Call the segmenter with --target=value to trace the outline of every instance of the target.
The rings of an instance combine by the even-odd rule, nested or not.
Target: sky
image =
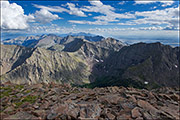
[[[37,1],[16,1],[1,1],[1,33],[2,39],[26,35],[32,35],[47,34],[51,33],[56,34],[66,34],[71,32],[75,33],[82,32],[90,33],[104,36],[105,37],[113,37],[122,41],[130,43],[141,42],[150,42],[159,41],[165,44],[178,45],[179,41],[179,1],[168,0],[162,1],[161,0],[147,1],[134,0],[128,1],[102,1],[98,0],[88,1]]]

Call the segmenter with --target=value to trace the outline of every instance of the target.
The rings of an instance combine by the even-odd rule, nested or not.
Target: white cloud
[[[125,3],[125,1],[122,1],[117,4],[121,5],[124,5]]]
[[[93,12],[100,13],[106,15],[110,15],[112,13],[114,13],[112,12],[116,9],[115,8],[109,5],[105,5],[100,1],[89,1],[91,5],[92,6],[85,6],[82,8],[81,9],[86,12]]]
[[[107,25],[108,24],[109,25],[107,21],[99,21],[101,20],[93,21],[86,21],[82,20],[84,21],[76,20],[70,20],[67,22],[78,24],[84,24],[97,25]]]
[[[165,27],[157,26],[158,27],[153,26],[151,27],[142,27],[138,29],[141,30],[163,30],[164,28]]]
[[[137,24],[149,24],[156,25],[167,24],[168,26],[179,27],[179,7],[176,8],[167,8],[163,10],[148,11],[142,12],[135,12],[136,17],[137,16],[141,16],[144,17],[144,18],[131,21]]]
[[[119,19],[130,18],[134,18],[135,16],[129,13],[127,13],[121,14],[113,12],[115,11],[115,8],[109,5],[105,5],[100,1],[89,1],[91,5],[92,6],[85,6],[81,8],[82,11],[89,12],[93,12],[103,14],[103,15],[92,17],[97,21],[84,21],[74,20],[70,20],[68,21],[72,23],[83,24],[87,24],[102,25],[106,25],[110,22],[119,21]]]
[[[33,21],[34,17],[33,15],[25,15],[24,12],[23,8],[19,5],[18,5],[15,3],[10,4],[8,1],[1,1],[1,28],[4,29],[24,29],[28,28],[28,21]]]
[[[146,11],[142,12],[135,12],[135,16],[138,17],[143,17],[143,18],[132,20],[127,21],[124,23],[116,23],[119,25],[140,25],[145,24],[152,25],[155,27],[142,28],[140,29],[149,30],[153,30],[157,29],[162,30],[164,29],[165,30],[179,30],[179,7],[174,8],[173,6],[172,8],[168,8],[161,10]],[[163,28],[159,28],[159,27],[157,28],[157,25],[162,25],[166,27]]]
[[[144,1],[138,0],[134,2],[136,3],[134,4],[146,4],[155,3],[157,1]]]
[[[161,1],[162,4],[163,2],[162,7],[170,6],[175,2],[173,1]]]
[[[158,7],[156,6],[152,7],[149,9],[156,9]]]
[[[69,28],[70,27],[61,27],[55,24],[51,24],[51,26],[45,25],[33,25],[33,26],[28,28],[27,31],[29,33],[42,33],[42,34],[46,33],[50,34],[48,33],[58,34],[62,34],[70,32],[75,32],[79,30],[80,31],[77,27],[76,29],[76,26],[73,25],[73,26]]]
[[[86,24],[103,25],[107,25],[114,24],[111,22],[119,22],[117,25],[138,25],[142,24],[159,25],[166,24],[167,26],[172,26],[173,29],[179,27],[178,21],[179,15],[179,7],[177,8],[167,8],[163,10],[159,10],[140,12],[135,12],[135,14],[127,13],[120,14],[115,12],[115,8],[109,5],[105,5],[100,1],[90,1],[91,6],[85,6],[80,10],[87,12],[94,12],[103,14],[104,15],[95,16],[92,18],[96,20],[94,21],[88,21],[82,20],[84,21],[76,20],[69,20],[68,22],[72,23],[81,24]],[[164,4],[169,5],[174,3],[174,1],[136,1],[138,5],[139,4],[147,4],[151,3],[160,2]],[[145,17],[143,18],[132,20],[128,20],[128,21],[124,23],[120,22],[120,21],[120,19],[137,18],[137,16]],[[152,29],[154,28],[149,28]]]
[[[59,6],[47,6],[49,7],[41,5],[34,4],[33,3],[34,7],[42,9],[45,9],[52,12],[62,13],[63,12],[68,12],[68,10]]]
[[[34,15],[35,16],[35,20],[42,23],[48,23],[54,20],[61,19],[58,15],[50,13],[47,9],[40,9],[40,11],[36,11]]]
[[[64,7],[62,7],[58,6],[46,6],[34,4],[35,7],[38,8],[47,10],[51,12],[55,12],[59,13],[66,12],[70,14],[70,15],[74,15],[82,17],[86,17],[85,13],[83,11],[76,7],[76,5],[72,3],[68,3],[64,5],[62,5]],[[68,7],[70,9],[62,8],[65,7]]]
[[[75,15],[83,17],[88,17],[83,13],[85,12],[83,12],[78,8],[75,7],[75,4],[71,3],[67,3],[68,9],[69,7],[69,12],[68,13],[72,15]]]
[[[179,32],[180,28],[179,27],[169,26],[166,27],[162,29],[165,30],[178,30]]]
[[[170,6],[175,2],[172,0],[168,0],[164,1],[160,0],[146,1],[142,0],[135,0],[135,5],[138,4],[149,4],[158,2],[163,4],[161,6],[163,7]]]
[[[117,25],[137,25],[134,23],[130,22],[127,22],[123,23],[117,23]]]

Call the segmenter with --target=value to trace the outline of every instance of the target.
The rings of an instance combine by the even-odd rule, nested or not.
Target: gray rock
[[[19,120],[26,119],[26,120],[39,119],[33,115],[26,112],[20,111],[22,112],[17,112],[17,113],[6,118],[4,119],[7,120],[18,119]]]

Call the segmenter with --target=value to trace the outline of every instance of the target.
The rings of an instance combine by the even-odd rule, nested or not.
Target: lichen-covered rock
[[[17,113],[6,118],[5,119],[5,120],[9,120],[18,119],[19,120],[24,119],[28,120],[37,119],[39,119],[33,115],[26,112],[20,111],[22,112],[17,112]]]
[[[62,85],[53,83],[45,84],[44,83],[30,86],[26,84],[20,86],[12,83],[5,84],[7,85],[1,84],[0,88],[1,92],[1,105],[0,110],[1,112],[0,117],[7,120],[10,119],[32,119],[49,120],[56,119],[54,120],[65,119],[102,119],[133,119],[137,120],[148,119],[177,119],[180,117],[179,112],[179,107],[180,103],[172,98],[175,94],[171,94],[179,92],[178,89],[173,89],[168,88],[166,92],[162,94],[162,91],[157,89],[150,91],[142,89],[129,88],[119,87],[111,87],[97,88],[93,89],[72,87],[68,85]],[[150,98],[142,101],[141,97],[147,97]],[[41,91],[39,87],[44,88]]]

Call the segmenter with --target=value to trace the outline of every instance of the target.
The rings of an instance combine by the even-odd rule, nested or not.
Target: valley
[[[1,45],[1,82],[3,83],[9,81],[13,83],[23,84],[26,83],[30,84],[43,83],[48,83],[53,82],[63,84],[69,84],[77,86],[97,87],[116,86],[132,86],[138,88],[145,88],[149,89],[167,86],[168,87],[173,87],[179,85],[179,47],[172,47],[168,45],[164,45],[158,42],[156,43],[138,43],[130,45],[124,43],[120,41],[113,38],[105,38],[101,36],[73,36],[69,35],[65,37],[60,37],[53,34],[47,35],[26,37],[24,38],[20,37],[2,42],[5,45]],[[36,40],[36,43],[31,41]],[[144,84],[146,81],[148,85]]]

